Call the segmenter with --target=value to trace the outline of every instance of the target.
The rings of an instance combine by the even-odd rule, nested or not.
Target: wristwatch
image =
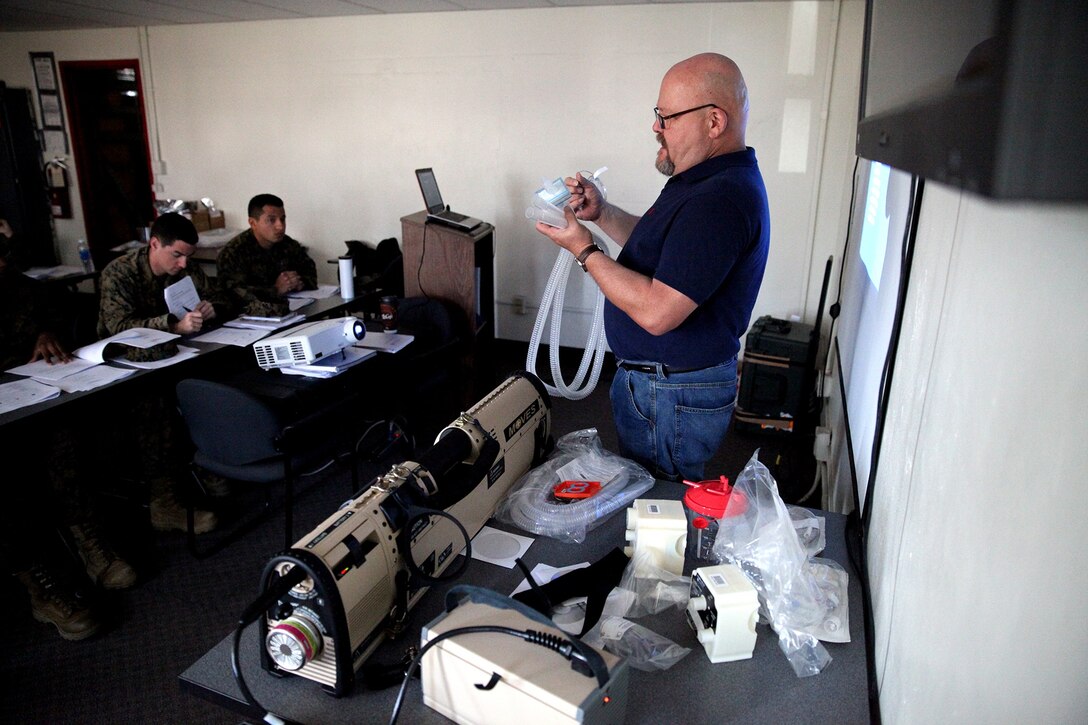
[[[603,252],[603,251],[598,244],[594,242],[581,251],[576,257],[576,261],[581,268],[583,272],[587,272],[586,261],[590,255],[596,252]]]

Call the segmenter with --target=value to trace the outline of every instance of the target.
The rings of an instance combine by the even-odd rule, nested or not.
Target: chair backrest
[[[256,397],[230,385],[199,379],[186,379],[179,382],[176,389],[179,408],[188,428],[193,443],[202,454],[227,465],[238,466],[269,459],[281,455],[276,446],[276,439],[282,428],[280,420],[270,408]]]

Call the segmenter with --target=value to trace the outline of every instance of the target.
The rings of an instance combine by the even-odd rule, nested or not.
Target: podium
[[[491,359],[491,344],[494,339],[494,227],[486,222],[468,232],[427,220],[427,211],[421,211],[401,218],[405,297],[420,296],[447,301],[461,310],[470,334],[464,364],[473,383],[472,390],[465,390],[470,400],[492,388],[493,366]]]

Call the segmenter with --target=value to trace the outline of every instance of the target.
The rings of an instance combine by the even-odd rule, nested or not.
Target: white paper
[[[200,302],[200,298],[191,277],[186,276],[175,283],[165,288],[164,293],[165,300],[170,313],[179,320],[183,318],[188,313],[196,309]]]
[[[262,330],[266,332],[272,332],[292,325],[306,318],[300,314],[296,314],[280,320],[267,318],[263,320],[254,318],[240,317],[225,323],[226,327],[245,329]]]
[[[193,341],[222,344],[244,347],[248,346],[270,334],[270,330],[231,327],[223,326],[192,338]]]
[[[134,374],[136,370],[119,368],[108,365],[98,365],[64,378],[55,384],[65,392],[70,393],[91,390],[119,380]]]
[[[142,349],[146,349],[154,346],[181,337],[176,334],[148,328],[130,328],[110,337],[77,349],[72,354],[82,359],[98,363],[105,362],[104,351],[109,344],[121,344]]]
[[[288,299],[289,307],[290,311],[296,311],[306,306],[311,304],[315,301],[314,298],[298,298],[292,297]]]
[[[331,297],[339,291],[338,285],[319,285],[317,289],[313,290],[301,290],[288,293],[288,297],[298,298],[321,299]]]
[[[372,332],[368,331],[364,338],[353,345],[356,347],[366,348],[388,353],[395,353],[401,350],[414,340],[414,336],[409,334],[395,333]]]
[[[63,378],[83,371],[98,364],[94,362],[78,358],[73,358],[67,362],[58,362],[50,364],[44,360],[40,360],[9,369],[7,372],[18,375],[35,378],[41,382],[54,383]]]
[[[472,540],[472,558],[512,569],[516,566],[515,559],[524,555],[535,539],[528,537],[510,533],[485,525]]]
[[[60,396],[60,390],[56,387],[40,383],[31,379],[24,379],[0,385],[0,415],[8,412]]]
[[[314,373],[321,377],[331,377],[375,355],[375,351],[348,347],[333,355],[328,356],[308,364],[302,364],[280,368],[285,374],[299,374]]]
[[[33,267],[26,270],[24,274],[35,279],[56,279],[71,275],[83,274],[84,270],[80,267],[68,265],[60,265],[51,267]]]

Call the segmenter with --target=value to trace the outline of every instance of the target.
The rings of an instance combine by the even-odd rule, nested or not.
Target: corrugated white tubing
[[[562,312],[566,286],[574,260],[574,256],[564,250],[560,250],[545,288],[532,333],[526,360],[526,370],[536,376],[536,361],[544,328],[548,317],[552,316],[549,340],[549,357],[551,377],[554,384],[543,383],[550,394],[573,400],[583,399],[593,392],[598,382],[605,355],[606,343],[603,319],[604,295],[598,287],[594,308],[593,319],[580,365],[572,383],[568,386],[563,378],[559,357]],[[594,240],[606,255],[608,246],[594,233]],[[587,371],[590,377],[586,381]]]

